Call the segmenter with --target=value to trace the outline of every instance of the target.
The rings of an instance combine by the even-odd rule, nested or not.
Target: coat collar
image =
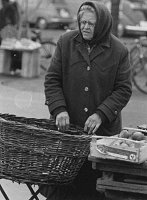
[[[78,43],[76,44],[77,48],[84,58],[89,65],[90,65],[90,61],[91,61],[96,57],[103,52],[105,47],[108,48],[110,48],[110,37],[108,38],[103,42],[99,45],[96,45],[90,54],[90,56],[86,56],[88,55],[87,47],[86,49],[85,45],[82,40],[81,36],[78,33],[74,38],[74,40]]]
[[[110,46],[110,37],[109,37],[107,38],[106,39],[106,40],[99,45],[104,46],[105,46],[109,48]],[[75,40],[79,43],[83,43],[82,38],[78,32],[74,37]]]

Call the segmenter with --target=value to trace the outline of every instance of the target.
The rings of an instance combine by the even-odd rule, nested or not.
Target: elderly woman
[[[111,15],[107,9],[103,4],[96,1],[87,1],[80,6],[78,13],[78,22],[79,30],[70,31],[62,35],[59,39],[56,50],[49,68],[45,77],[45,88],[46,104],[48,107],[50,113],[55,120],[59,130],[63,131],[69,127],[71,123],[81,126],[89,134],[93,134],[110,136],[119,133],[121,129],[121,111],[127,104],[131,96],[132,92],[130,74],[130,66],[127,48],[111,33],[112,23],[112,19]],[[75,193],[79,194],[84,194],[92,200],[91,194],[93,194],[95,199],[98,199],[96,189],[96,180],[98,175],[91,168],[91,163],[86,161],[74,182]]]

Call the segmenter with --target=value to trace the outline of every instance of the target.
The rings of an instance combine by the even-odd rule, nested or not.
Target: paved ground
[[[45,100],[44,93],[44,86],[43,88],[44,77],[43,75],[38,78],[28,78],[30,79],[25,78],[9,76],[2,76],[1,74],[0,79],[0,91],[1,89],[0,96],[1,103],[0,106],[0,112],[6,112],[18,114],[18,115],[33,116],[40,118],[41,116],[46,117],[49,115],[47,108],[44,104]]]
[[[15,75],[14,76],[12,75],[6,75],[0,74],[0,84],[3,86],[8,86],[10,88],[16,89],[24,91],[31,91],[39,93],[43,93],[44,85],[43,87],[44,81],[44,73],[40,73],[42,74],[38,77],[34,78],[23,78],[19,76]]]

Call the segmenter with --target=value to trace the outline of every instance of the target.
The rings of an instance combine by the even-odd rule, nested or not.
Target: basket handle
[[[142,132],[147,133],[147,130],[144,130],[140,128],[141,129],[137,128],[127,127],[124,127],[123,130],[129,130]]]
[[[95,135],[91,135],[92,139],[118,139],[118,137],[114,136],[101,136]]]

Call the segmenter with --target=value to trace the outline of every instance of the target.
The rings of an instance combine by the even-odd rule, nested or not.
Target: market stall
[[[19,40],[18,40],[14,38],[7,38],[3,40],[2,41],[0,48],[0,73],[9,74],[10,72],[10,66],[12,61],[11,52],[12,51],[16,51],[21,52],[22,56],[21,57],[21,71],[20,75],[23,77],[27,77],[32,78],[30,77],[35,77],[39,76],[40,72],[40,51],[39,49],[41,45],[39,43],[32,41],[29,39],[23,38]]]
[[[99,170],[102,172],[102,176],[97,179],[96,190],[105,194],[106,199],[121,200],[139,200],[137,199],[143,200],[147,199],[147,135],[146,137],[147,131],[143,129],[134,128],[136,129],[130,128],[130,130],[124,130],[118,135],[111,137],[104,137],[101,139],[94,135],[91,143],[89,159],[92,163],[92,168],[95,170]]]

